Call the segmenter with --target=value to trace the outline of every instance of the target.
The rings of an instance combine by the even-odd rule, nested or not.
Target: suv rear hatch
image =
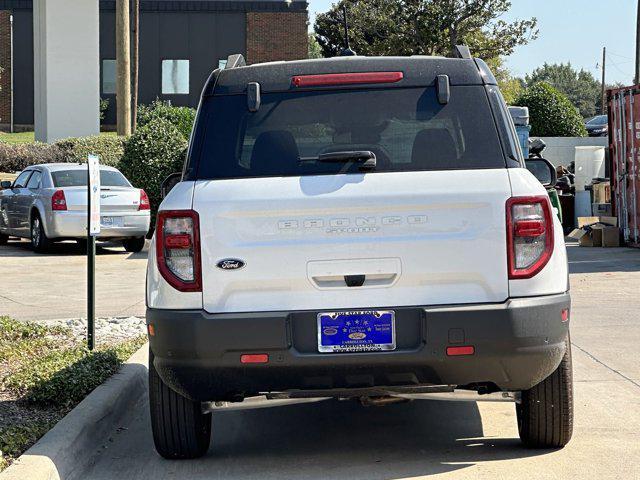
[[[247,95],[204,96],[196,140],[199,144],[193,208],[199,215],[202,268],[203,305],[208,312],[231,312],[328,309],[500,302],[508,297],[505,202],[512,195],[504,157],[486,91],[483,85],[452,86],[449,103],[440,104],[435,87],[328,89],[262,93],[260,108],[254,112],[247,109]],[[366,168],[359,161],[327,161],[327,152],[372,152],[376,158],[376,168]],[[216,266],[224,259],[242,260],[244,268],[226,269]]]

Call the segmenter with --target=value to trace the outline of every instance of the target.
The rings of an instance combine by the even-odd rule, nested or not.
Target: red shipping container
[[[625,242],[631,246],[640,247],[640,181],[638,164],[640,157],[640,85],[609,90],[607,96],[608,100],[609,146],[611,169],[611,191],[614,215],[618,217],[618,223]]]

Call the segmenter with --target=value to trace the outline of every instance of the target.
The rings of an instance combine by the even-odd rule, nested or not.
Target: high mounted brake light
[[[404,77],[403,72],[364,72],[360,73],[325,74],[315,75],[310,75],[294,76],[291,81],[295,87],[335,86],[340,85],[368,84],[395,83],[401,81]]]
[[[508,270],[510,279],[522,279],[531,278],[541,271],[548,262],[553,252],[554,236],[552,209],[548,196],[535,196],[531,197],[514,197],[509,199],[506,204]]]
[[[156,260],[159,271],[163,278],[172,286],[181,292],[202,292],[201,267],[201,259],[199,235],[199,217],[196,211],[190,210],[174,210],[172,211],[159,211],[156,226]]]

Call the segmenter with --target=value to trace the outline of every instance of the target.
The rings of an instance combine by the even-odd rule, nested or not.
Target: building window
[[[162,94],[189,94],[189,60],[162,60]]]
[[[103,60],[102,65],[102,90],[103,94],[116,94],[116,60]]]

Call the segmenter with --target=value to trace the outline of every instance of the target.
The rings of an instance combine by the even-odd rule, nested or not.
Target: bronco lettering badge
[[[246,265],[242,260],[236,259],[223,259],[217,263],[217,267],[223,270],[237,270],[242,268]]]

